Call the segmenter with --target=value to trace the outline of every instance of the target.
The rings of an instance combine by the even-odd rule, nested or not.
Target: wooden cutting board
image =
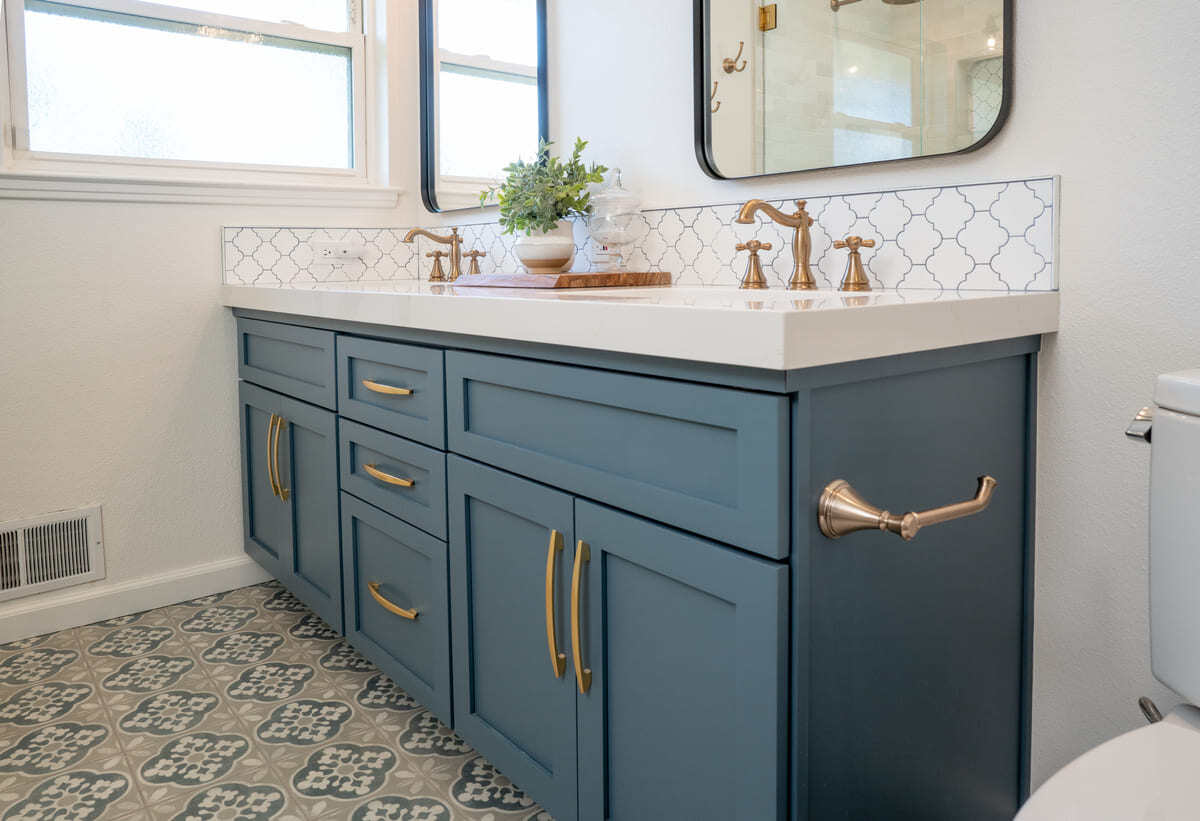
[[[569,272],[557,274],[500,274],[463,275],[453,283],[457,287],[496,287],[550,289],[652,286],[666,286],[671,284],[671,275],[666,272]]]

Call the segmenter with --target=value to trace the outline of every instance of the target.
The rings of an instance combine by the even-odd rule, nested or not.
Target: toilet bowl
[[[1151,665],[1154,676],[1191,703],[1179,706],[1164,719],[1101,744],[1066,766],[1039,788],[1017,814],[1017,821],[1178,821],[1200,819],[1200,707],[1200,700],[1200,503],[1200,369],[1159,376],[1156,388],[1152,428],[1138,430],[1152,445],[1150,479],[1150,617]]]

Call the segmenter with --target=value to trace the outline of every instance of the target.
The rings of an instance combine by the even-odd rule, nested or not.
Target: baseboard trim
[[[20,639],[94,623],[98,621],[177,603],[199,597],[268,581],[271,576],[246,555],[192,566],[168,573],[138,578],[115,584],[106,584],[100,581],[56,595],[34,596],[0,612],[0,644]]]

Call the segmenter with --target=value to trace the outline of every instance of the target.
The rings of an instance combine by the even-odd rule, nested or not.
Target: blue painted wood
[[[340,460],[340,480],[342,489],[351,493],[443,540],[447,538],[445,457],[444,453],[342,418],[339,422]],[[371,476],[363,468],[368,463],[388,474],[415,481],[413,487],[403,487],[386,483]]]
[[[238,365],[241,378],[270,389],[333,410],[337,409],[333,333],[313,328],[240,318],[238,322]]]
[[[444,370],[442,350],[339,335],[337,342],[339,408],[342,415],[437,448],[445,448]],[[363,379],[414,391],[411,395],[399,396],[376,393],[363,386]]]
[[[242,381],[239,387],[242,404],[244,498],[246,506],[246,551],[336,630],[342,631],[341,570],[338,516],[336,418],[333,413]],[[279,482],[289,492],[286,501],[271,493],[266,467],[267,447],[266,437],[271,413],[284,418],[278,439]]]
[[[591,548],[582,597],[586,610],[584,660],[594,673],[589,693],[578,695],[580,816],[585,821],[659,819],[666,821],[766,821],[783,818],[786,806],[787,566],[734,551],[697,537],[582,500],[576,500],[576,535]]]
[[[794,669],[808,671],[807,754],[796,755],[796,778],[807,785],[807,804],[792,808],[795,819],[863,818],[1010,821],[1018,807],[1021,770],[1026,540],[1028,357],[1015,357],[827,387],[799,394],[797,402],[806,403],[811,442],[808,463],[796,465],[809,476],[807,495],[797,499],[800,522],[794,554],[793,652],[806,655]],[[829,480],[847,478],[865,499],[895,512],[929,508],[970,497],[983,472],[999,480],[991,506],[980,515],[923,529],[912,543],[873,530],[831,540],[821,535],[816,522],[817,497]]]
[[[448,442],[452,451],[778,559],[788,554],[787,401],[785,397],[454,351],[447,353]]]
[[[568,495],[453,455],[448,458],[450,501],[450,548],[455,728],[508,777],[540,802],[557,821],[573,821],[577,816],[576,720],[575,683],[569,664],[565,675],[556,678],[551,663],[546,634],[544,584],[547,554],[552,530],[562,532],[566,548],[557,556],[555,609],[560,651],[571,654],[567,616],[569,570],[574,551],[572,498]]]
[[[346,635],[352,644],[419,702],[437,715],[445,723],[452,727],[447,551],[446,544],[345,493],[342,498],[343,575],[345,586],[345,613]],[[380,595],[400,607],[418,611],[414,621],[387,611],[373,598],[367,586],[378,581]]]

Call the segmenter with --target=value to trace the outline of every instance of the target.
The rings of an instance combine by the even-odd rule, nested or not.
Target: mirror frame
[[[694,132],[696,157],[702,170],[711,178],[721,180],[750,179],[833,169],[852,168],[960,155],[976,151],[991,141],[1006,123],[1012,101],[1014,77],[1013,43],[1014,39],[1014,0],[1003,0],[1002,21],[1005,47],[1002,57],[1003,89],[1000,107],[995,123],[983,137],[966,147],[955,151],[834,166],[828,166],[735,176],[728,176],[721,173],[713,156],[711,146],[711,111],[708,99],[708,90],[712,83],[711,56],[709,45],[709,25],[711,0],[693,0],[694,59],[693,72]]]
[[[419,9],[420,107],[421,131],[421,197],[426,210],[435,213],[469,210],[478,206],[448,209],[438,207],[436,196],[437,156],[436,100],[433,92],[434,44],[435,40],[433,0],[420,0]],[[537,84],[539,99],[539,138],[549,141],[549,120],[547,48],[547,0],[536,0],[538,64]]]

